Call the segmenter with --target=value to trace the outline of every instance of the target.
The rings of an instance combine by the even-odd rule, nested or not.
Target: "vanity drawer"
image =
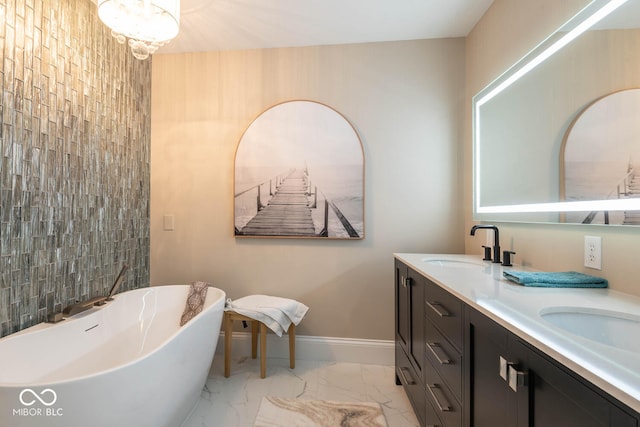
[[[432,406],[431,402],[425,400],[426,403],[425,424],[426,427],[443,427],[445,426],[440,419],[438,415],[440,411]]]
[[[463,305],[460,300],[433,282],[425,279],[425,314],[448,340],[460,351],[462,348],[462,333]]]
[[[460,401],[462,400],[463,375],[462,362],[462,357],[460,353],[452,344],[448,342],[440,332],[435,328],[431,322],[427,320],[425,323],[425,345],[426,343],[425,354],[426,360],[436,369],[444,381],[449,387],[456,398]],[[427,367],[424,371],[429,370]]]
[[[430,409],[432,409],[437,415],[442,424],[442,427],[462,427],[462,411],[461,406],[448,387],[444,383],[438,373],[433,369],[425,369],[425,385],[427,401],[427,405],[432,405],[427,410],[426,416],[430,417]]]
[[[406,354],[400,345],[396,344],[395,348],[396,384],[402,384],[421,426],[425,426],[426,407],[428,406],[425,395],[425,389],[421,379],[416,373]]]

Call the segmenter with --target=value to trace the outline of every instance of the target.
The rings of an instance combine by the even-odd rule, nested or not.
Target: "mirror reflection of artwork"
[[[572,125],[565,136],[563,158],[563,179],[564,201],[596,200],[640,197],[640,89],[630,89],[613,93],[597,100],[585,108]],[[584,212],[566,213],[565,222],[576,222],[583,223],[640,225],[640,212],[635,211],[603,212]]]
[[[279,104],[265,111],[251,123],[242,136],[236,151],[234,189],[234,232],[236,236],[255,237],[278,237],[360,239],[364,238],[364,156],[361,142],[354,128],[340,113],[325,105],[310,101],[292,101]]]

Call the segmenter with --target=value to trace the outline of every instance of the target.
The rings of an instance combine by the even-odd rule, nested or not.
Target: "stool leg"
[[[231,350],[232,336],[232,329],[233,321],[229,315],[225,314],[224,319],[225,340],[224,359],[224,376],[228,378],[230,375],[230,364],[232,349]]]
[[[260,322],[260,366],[261,378],[266,378],[266,340],[267,328],[264,323]]]
[[[295,368],[295,344],[296,328],[295,324],[292,323],[289,328],[288,332],[289,338],[289,348],[290,364],[290,368],[293,369]]]
[[[251,322],[252,326],[251,338],[252,340],[252,358],[256,360],[257,354],[257,344],[259,321],[255,320]]]

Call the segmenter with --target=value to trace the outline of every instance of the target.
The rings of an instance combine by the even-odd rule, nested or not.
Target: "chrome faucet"
[[[493,259],[492,260],[493,263],[501,263],[500,254],[499,235],[499,231],[497,226],[493,225],[475,225],[471,228],[470,235],[474,236],[477,229],[489,229],[493,230],[494,234]]]

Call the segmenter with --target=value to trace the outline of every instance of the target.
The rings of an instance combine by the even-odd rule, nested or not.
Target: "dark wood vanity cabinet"
[[[433,427],[640,427],[638,413],[619,402],[566,367],[560,364],[477,310],[398,260],[395,260],[395,335],[396,383],[404,386],[421,426]]]
[[[471,307],[466,307],[467,333],[465,345],[467,358],[465,388],[469,397],[465,410],[468,425],[476,427],[524,426],[553,427],[628,427],[637,426],[636,414],[630,409],[622,406],[585,380],[547,356],[515,335]]]
[[[461,301],[396,259],[395,266],[395,333],[396,383],[403,385],[421,426],[456,427],[462,426],[462,383],[463,305]]]

